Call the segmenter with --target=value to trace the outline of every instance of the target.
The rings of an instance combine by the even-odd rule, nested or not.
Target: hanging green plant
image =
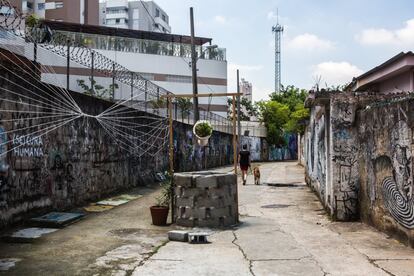
[[[196,124],[195,131],[197,135],[197,136],[202,137],[207,137],[211,136],[213,130],[211,125],[209,122],[205,121]]]
[[[202,120],[196,123],[193,128],[193,132],[195,135],[197,139],[197,143],[202,146],[206,146],[208,143],[210,136],[212,135],[213,129],[211,125],[208,121]]]

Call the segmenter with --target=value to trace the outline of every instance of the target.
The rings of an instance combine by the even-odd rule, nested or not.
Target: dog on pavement
[[[260,171],[259,167],[255,167],[253,170],[254,180],[255,185],[260,185]]]

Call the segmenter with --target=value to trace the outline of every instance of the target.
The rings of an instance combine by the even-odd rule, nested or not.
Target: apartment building
[[[167,33],[171,33],[171,28],[169,24],[169,17],[165,11],[153,1],[133,1],[129,2],[128,0],[107,0],[99,4],[99,21],[100,25],[104,26],[128,29],[140,30],[145,31]]]
[[[239,85],[240,87],[240,93],[242,93],[244,98],[245,98],[250,101],[252,101],[252,83],[249,82],[243,78],[242,78]]]
[[[10,0],[11,4],[17,9],[26,14],[34,14],[41,18],[48,20],[69,22],[74,23],[95,25],[99,25],[99,0]]]
[[[148,80],[173,93],[192,95],[192,71],[190,66],[191,58],[191,37],[185,35],[169,34],[96,26],[92,26],[52,21],[45,22],[54,32],[67,34],[75,40],[77,44],[87,43],[87,46],[104,55],[131,71],[138,73]],[[197,64],[198,74],[198,93],[227,93],[227,71],[226,50],[215,45],[211,46],[212,38],[196,37],[195,41],[198,58]],[[38,57],[42,64],[49,65],[57,75],[44,72],[42,79],[49,82],[66,88],[67,80],[66,59],[48,55],[39,50]],[[83,92],[82,88],[78,85],[78,80],[83,80],[88,83],[91,75],[91,70],[80,65],[70,62],[70,81],[69,86],[72,91]],[[227,97],[213,97],[209,98],[199,98],[200,107],[227,118]],[[115,94],[116,99],[125,99],[131,97],[130,86],[120,84]],[[97,75],[93,78],[100,85],[107,87],[112,84],[112,78]]]

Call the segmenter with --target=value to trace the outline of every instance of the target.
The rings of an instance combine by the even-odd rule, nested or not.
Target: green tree
[[[177,105],[181,112],[182,120],[184,120],[184,117],[189,115],[191,110],[192,104],[191,100],[187,98],[178,98],[177,101]]]
[[[260,119],[264,124],[267,129],[267,140],[269,144],[276,145],[284,145],[285,142],[283,137],[285,124],[288,122],[290,113],[288,105],[275,101],[262,101],[257,104],[260,112]]]
[[[260,113],[259,117],[266,127],[268,132],[267,139],[270,144],[281,146],[285,144],[284,135],[286,133],[298,133],[303,134],[305,127],[304,123],[309,117],[309,109],[304,107],[304,102],[308,94],[306,90],[298,88],[294,86],[288,86],[282,88],[281,92],[270,94],[270,100],[259,102],[257,105]]]
[[[256,106],[250,101],[246,98],[242,96],[240,103],[240,108],[241,106],[240,113],[240,120],[243,121],[250,121],[252,116],[253,117],[257,117],[258,115],[258,110]],[[232,99],[228,98],[227,103],[228,107],[227,112],[229,120],[233,116],[232,111]],[[237,106],[235,107],[237,111]],[[236,105],[237,105],[237,101],[236,100]]]

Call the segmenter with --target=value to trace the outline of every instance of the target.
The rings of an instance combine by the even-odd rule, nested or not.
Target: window
[[[44,10],[45,8],[45,3],[38,3],[38,10]]]
[[[160,17],[160,12],[157,8],[156,10],[156,16],[154,17]]]
[[[28,9],[33,9],[33,3],[29,2],[28,3],[27,1],[26,6]]]
[[[162,19],[165,23],[166,21],[166,17],[163,13],[162,18]]]
[[[133,19],[136,19],[134,20],[139,19],[139,9],[133,9]]]
[[[120,19],[116,19],[115,21],[116,23],[120,23]]]
[[[55,8],[57,9],[65,7],[64,6],[63,2],[55,2]]]
[[[169,82],[186,83],[192,83],[192,77],[188,76],[172,75],[167,75],[166,77],[166,81]]]

